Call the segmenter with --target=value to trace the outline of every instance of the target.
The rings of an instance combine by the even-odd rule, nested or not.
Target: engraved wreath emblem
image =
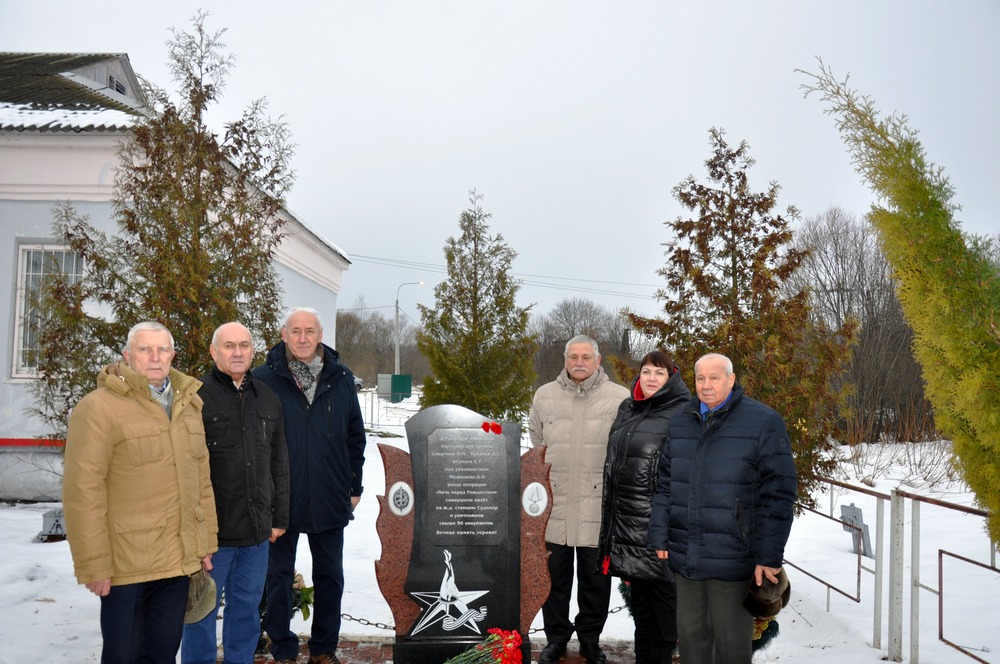
[[[410,503],[410,494],[402,487],[398,487],[392,496],[392,501],[393,505],[398,511],[402,512],[406,510]]]

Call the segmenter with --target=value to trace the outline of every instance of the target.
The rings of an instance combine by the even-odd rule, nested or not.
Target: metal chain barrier
[[[356,622],[364,626],[371,626],[390,631],[395,631],[395,626],[380,622],[373,622],[362,617],[356,618],[346,613],[342,613],[340,617],[344,620]],[[609,610],[609,615],[617,613],[626,608],[623,604]],[[528,635],[542,631],[542,628],[532,628],[528,630]]]
[[[363,618],[356,618],[346,613],[342,613],[341,618],[345,620],[357,622],[362,625],[367,626],[371,626],[382,629],[394,631],[396,627],[380,622],[373,622]]]

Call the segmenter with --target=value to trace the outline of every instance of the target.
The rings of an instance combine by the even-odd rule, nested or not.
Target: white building
[[[98,228],[109,231],[115,229],[110,202],[119,141],[126,136],[134,118],[145,111],[145,101],[126,54],[0,53],[0,265],[8,263],[9,287],[0,289],[0,336],[0,478],[0,499],[57,500],[61,497],[61,441],[40,440],[46,433],[42,423],[25,412],[34,404],[29,388],[34,376],[35,331],[24,324],[28,305],[24,294],[37,286],[53,256],[67,266],[82,269],[81,261],[52,237],[53,208],[66,201]],[[337,297],[350,262],[343,251],[314,232],[287,210],[282,210],[285,236],[277,252],[277,269],[286,294],[295,294],[286,306],[310,306],[319,310],[327,324],[325,341],[334,344]]]

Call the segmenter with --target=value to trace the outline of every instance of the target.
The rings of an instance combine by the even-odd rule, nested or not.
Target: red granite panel
[[[411,509],[407,515],[397,516],[389,507],[389,490],[398,482],[403,482],[413,488],[412,471],[409,452],[381,443],[378,446],[385,469],[385,495],[378,496],[380,512],[376,522],[376,528],[382,547],[380,559],[375,561],[376,578],[380,589],[393,614],[396,636],[407,634],[420,615],[420,607],[403,591],[409,568],[413,538],[415,511]]]
[[[527,635],[532,623],[548,596],[551,586],[547,563],[548,553],[545,544],[545,532],[552,504],[552,495],[549,480],[550,465],[544,462],[545,447],[531,448],[521,456],[521,496],[532,482],[537,482],[544,486],[547,493],[547,499],[544,511],[539,516],[529,516],[522,505],[521,514],[521,580],[520,631],[522,636]]]

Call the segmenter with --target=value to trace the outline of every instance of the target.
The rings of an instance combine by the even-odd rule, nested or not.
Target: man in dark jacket
[[[282,341],[269,351],[265,364],[254,371],[254,375],[274,389],[282,403],[291,481],[289,529],[271,548],[267,579],[267,608],[265,628],[271,640],[271,653],[276,663],[295,663],[298,653],[298,638],[290,629],[296,549],[300,533],[307,534],[313,561],[314,609],[309,647],[312,663],[323,664],[338,663],[335,652],[339,644],[341,603],[344,586],[343,563],[344,530],[362,493],[362,472],[366,442],[364,423],[351,371],[339,363],[338,353],[322,343],[322,326],[317,311],[298,307],[290,311],[281,330]]]
[[[237,322],[230,322],[218,327],[213,336],[210,352],[215,365],[212,371],[201,378],[202,385],[198,393],[204,403],[202,412],[219,524],[219,551],[215,554],[210,572],[216,584],[216,608],[201,621],[185,626],[181,650],[181,664],[214,664],[217,660],[217,614],[223,590],[226,597],[223,631],[224,661],[233,664],[252,664],[260,634],[259,607],[267,571],[269,545],[284,533],[288,523],[289,474],[279,398],[269,387],[249,375],[253,354],[253,343],[249,329]]]
[[[777,580],[793,518],[793,505],[796,498],[796,475],[789,437],[780,414],[743,394],[728,358],[715,353],[702,356],[695,365],[696,399],[692,399],[683,412],[670,420],[667,439],[660,457],[659,477],[649,532],[649,543],[661,559],[667,559],[676,579],[678,637],[681,661],[723,664],[749,664],[752,656],[752,617],[743,606],[748,581]]]

